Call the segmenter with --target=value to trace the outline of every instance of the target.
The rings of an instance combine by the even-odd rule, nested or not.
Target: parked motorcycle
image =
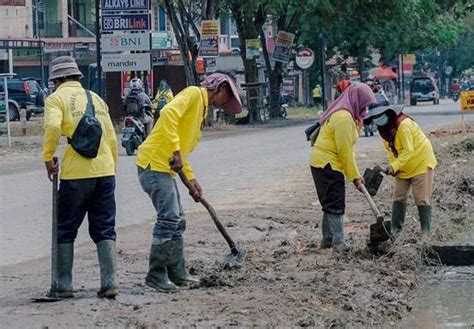
[[[145,139],[147,137],[146,133],[145,126],[139,118],[131,115],[126,115],[124,119],[124,127],[121,133],[122,133],[121,144],[125,149],[128,156],[132,156],[137,148],[138,148]]]

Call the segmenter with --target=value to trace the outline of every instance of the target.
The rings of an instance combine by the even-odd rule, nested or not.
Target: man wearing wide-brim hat
[[[147,285],[161,292],[172,292],[177,291],[179,285],[200,281],[186,271],[183,247],[183,234],[186,228],[186,220],[175,178],[177,172],[182,170],[196,191],[192,196],[196,202],[200,201],[203,191],[190,165],[189,156],[199,141],[207,114],[210,106],[223,109],[225,113],[236,114],[242,111],[242,107],[238,91],[238,87],[235,77],[229,74],[221,73],[215,73],[205,77],[202,86],[190,86],[183,90],[172,100],[164,106],[160,113],[160,117],[150,134],[138,150],[136,163],[138,168],[138,178],[143,189],[149,196],[156,211],[156,221],[153,231],[153,236],[149,259],[149,269],[145,281]]]
[[[115,282],[116,265],[115,232],[115,175],[117,163],[117,141],[106,103],[92,91],[88,96],[86,91],[78,81],[83,77],[73,57],[63,56],[51,60],[49,80],[54,83],[55,92],[47,97],[45,107],[43,155],[49,179],[58,172],[58,163],[53,160],[61,135],[71,138],[86,110],[89,95],[95,110],[95,118],[99,121],[102,131],[97,155],[92,158],[81,155],[68,143],[61,164],[58,210],[57,261],[57,280],[55,293],[62,298],[73,297],[72,275],[73,257],[73,246],[80,226],[87,212],[89,224],[89,234],[97,247],[101,277],[101,287],[98,293],[98,297],[114,298],[118,293],[118,288]]]
[[[424,236],[428,236],[431,226],[431,200],[434,172],[437,162],[431,143],[414,120],[403,113],[403,105],[391,105],[383,94],[376,94],[377,103],[369,107],[369,111],[364,121],[365,124],[375,123],[382,139],[388,156],[389,162],[386,173],[396,178],[393,202],[391,225],[392,234],[400,232],[404,223],[406,211],[406,202],[410,186],[418,210],[422,232]]]

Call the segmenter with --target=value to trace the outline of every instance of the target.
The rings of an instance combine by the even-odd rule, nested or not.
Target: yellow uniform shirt
[[[318,136],[313,148],[310,160],[310,166],[317,168],[323,168],[329,163],[333,170],[341,172],[349,180],[361,177],[355,159],[355,146],[359,137],[359,130],[350,112],[346,110],[340,110],[333,113],[323,125]]]
[[[207,114],[208,103],[207,92],[204,88],[192,86],[185,89],[181,92],[169,103],[162,110],[160,116],[152,132],[138,150],[136,164],[145,170],[148,166],[154,171],[168,173],[175,175],[170,168],[169,160],[175,151],[180,151],[183,161],[183,170],[188,179],[194,179],[195,176],[189,163],[188,157],[197,144],[202,134],[201,128],[204,119]]]
[[[313,98],[317,97],[321,97],[321,89],[319,87],[315,87],[312,91],[312,96]]]
[[[394,143],[396,149],[398,153],[398,157],[396,159],[387,142],[384,139],[384,145],[386,149],[390,164],[396,173],[396,177],[403,179],[407,179],[426,173],[429,168],[433,169],[436,167],[437,163],[431,143],[414,120],[408,119],[404,119],[400,124],[397,130]]]
[[[79,82],[73,81],[69,81],[60,85],[55,92],[46,98],[44,122],[43,161],[51,161],[59,143],[60,136],[62,135],[71,138],[79,122],[86,110],[87,98],[85,91]],[[100,177],[115,175],[115,170],[117,163],[117,140],[113,125],[111,121],[106,103],[95,93],[91,92],[93,102],[95,109],[95,115],[102,127],[102,135],[98,152],[97,157],[92,159],[84,157],[79,154],[68,144],[65,150],[64,156],[61,162],[61,166],[60,179],[78,179]]]

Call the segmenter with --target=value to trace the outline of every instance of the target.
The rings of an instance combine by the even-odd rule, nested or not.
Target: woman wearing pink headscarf
[[[364,84],[357,84],[349,87],[334,101],[320,119],[321,128],[312,150],[310,165],[318,196],[323,211],[321,248],[332,248],[336,251],[343,251],[348,249],[344,241],[343,220],[345,209],[345,179],[352,181],[358,190],[363,181],[356,164],[354,151],[368,106],[375,102],[375,96],[370,87]]]

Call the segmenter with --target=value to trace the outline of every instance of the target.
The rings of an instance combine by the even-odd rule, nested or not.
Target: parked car
[[[439,90],[433,78],[427,77],[417,77],[412,80],[410,87],[410,105],[416,106],[418,102],[427,101],[432,101],[434,105],[439,104]]]
[[[5,122],[6,120],[6,111],[5,102],[2,100],[0,100],[0,123]]]
[[[25,103],[27,107],[27,117],[31,117],[31,113],[38,114],[44,114],[44,105],[45,95],[38,82],[33,78],[25,78],[23,79],[15,78],[8,80],[8,92],[9,102],[10,120],[12,121],[19,120],[19,114],[20,104]],[[4,97],[4,81],[0,79],[0,94]]]

